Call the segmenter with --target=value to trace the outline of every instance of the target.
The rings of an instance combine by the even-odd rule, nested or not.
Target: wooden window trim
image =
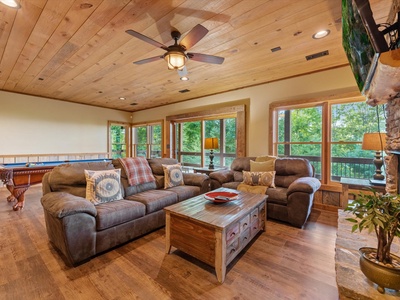
[[[175,149],[175,145],[174,141],[175,139],[174,124],[177,123],[207,120],[214,119],[232,118],[236,118],[236,133],[237,147],[236,149],[237,157],[242,157],[246,156],[246,121],[245,104],[241,105],[238,105],[201,111],[193,112],[170,116],[166,116],[166,128],[169,128],[166,132],[166,139],[167,143],[165,149],[167,150],[164,154],[165,157],[174,157]]]

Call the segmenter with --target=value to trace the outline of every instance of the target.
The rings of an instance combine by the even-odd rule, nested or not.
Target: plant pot
[[[400,290],[400,268],[396,268],[390,265],[386,265],[370,259],[368,256],[371,252],[377,252],[376,248],[363,247],[359,249],[360,254],[360,268],[361,270],[367,278],[378,285],[377,290],[381,293],[385,293],[385,288],[396,290]],[[400,257],[395,255],[391,254],[392,259],[396,260],[400,263]]]

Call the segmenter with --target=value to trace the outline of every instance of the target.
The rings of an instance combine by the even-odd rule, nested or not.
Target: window
[[[155,158],[162,157],[162,121],[158,122],[145,124],[140,124],[132,125],[132,156],[136,157],[140,156],[148,158]]]
[[[214,167],[229,166],[235,157],[245,156],[245,142],[244,131],[245,118],[244,105],[240,105],[227,108],[217,109],[210,111],[199,112],[191,114],[167,117],[167,121],[169,121],[171,126],[170,138],[171,144],[171,156],[176,158],[186,166],[208,166],[210,162],[209,155],[209,150],[204,149],[204,139],[211,137],[218,138],[219,149],[214,149]]]
[[[204,149],[204,139],[208,137],[213,137],[218,138],[218,149],[214,149],[214,158],[213,162],[215,167],[226,166],[230,166],[231,162],[236,156],[236,118],[223,118],[221,119],[214,119],[198,121],[175,123],[176,139],[176,158],[186,166],[208,166],[210,163],[209,150]],[[204,138],[202,138],[202,132],[204,132]]]
[[[339,181],[341,177],[368,179],[374,174],[374,167],[372,163],[373,153],[361,149],[363,134],[367,132],[385,132],[385,122],[384,109],[378,107],[374,108],[359,100],[351,101],[328,100],[319,102],[303,104],[297,103],[293,105],[280,106],[272,103],[271,108],[273,124],[272,153],[279,156],[293,156],[307,158],[315,168],[316,176],[324,183]]]
[[[316,171],[317,177],[320,177],[322,148],[322,106],[317,106],[315,107],[281,110],[277,110],[278,120],[278,141],[275,143],[277,148],[275,152],[278,156],[294,156],[307,158],[313,165]]]
[[[130,125],[127,123],[109,122],[108,129],[109,127],[109,150],[112,159],[128,157],[126,156],[129,155],[129,131]]]

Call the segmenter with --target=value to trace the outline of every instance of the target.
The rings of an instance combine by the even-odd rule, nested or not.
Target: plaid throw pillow
[[[136,185],[155,181],[152,171],[145,157],[130,157],[128,158],[119,158],[120,161],[126,173],[128,178],[128,182],[131,187]]]

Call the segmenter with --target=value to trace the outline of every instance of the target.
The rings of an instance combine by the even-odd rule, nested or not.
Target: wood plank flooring
[[[338,299],[338,295],[335,277],[334,251],[337,225],[337,213],[313,210],[311,217],[304,229],[297,229],[284,224],[267,220],[267,231],[258,235],[255,239],[228,267],[226,279],[223,284],[218,283],[213,269],[176,249],[169,255],[165,254],[165,228],[160,229],[92,259],[88,262],[75,268],[67,267],[57,253],[48,242],[42,208],[40,203],[41,185],[30,187],[26,194],[26,206],[21,212],[13,212],[11,203],[6,202],[8,191],[4,188],[0,188],[0,299],[92,299],[236,299],[328,299]]]

